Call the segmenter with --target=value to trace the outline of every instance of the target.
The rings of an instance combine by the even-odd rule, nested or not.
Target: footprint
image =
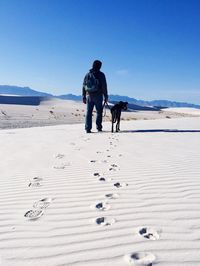
[[[120,169],[118,165],[116,164],[111,164],[111,168],[110,166],[109,171],[117,171],[118,170],[119,172]]]
[[[54,156],[56,157],[54,158],[60,159],[64,158],[65,155],[63,154],[58,154]]]
[[[100,177],[99,180],[100,181],[106,182],[107,180],[107,182],[112,181],[112,178],[110,178]]]
[[[37,209],[45,209],[49,206],[53,199],[51,198],[44,198],[38,201],[33,204],[33,207]]]
[[[69,162],[68,163],[64,163],[57,165],[53,166],[54,169],[65,169],[66,167],[71,165]]]
[[[43,180],[44,179],[39,177],[35,177],[34,176],[33,181],[39,181],[39,182]]]
[[[71,142],[70,145],[75,146],[76,144],[77,143]]]
[[[130,265],[139,266],[150,266],[154,265],[152,264],[155,260],[156,258],[153,253],[147,252],[133,252],[135,253],[127,254],[124,256],[124,260]]]
[[[111,199],[115,199],[119,198],[119,194],[115,193],[114,194],[112,193],[108,194],[106,194],[105,197]]]
[[[101,175],[97,172],[96,172],[92,175],[96,176],[100,176]]]
[[[84,138],[83,140],[86,142],[90,140],[90,138]]]
[[[117,164],[111,164],[111,167],[115,167],[114,168],[118,167]]]
[[[116,171],[117,169],[111,167],[110,169],[109,167],[109,171]]]
[[[122,187],[122,185],[118,182],[113,185],[118,188]]]
[[[157,240],[159,239],[159,235],[156,231],[156,230],[149,228],[145,227],[139,230],[139,234],[145,238],[152,240]]]
[[[31,187],[38,187],[42,186],[41,183],[41,181],[44,179],[39,177],[35,177],[31,180],[30,181],[30,182],[28,186]]]
[[[35,220],[39,218],[44,214],[44,210],[40,209],[35,209],[27,211],[24,215],[24,217],[28,218],[30,220]]]
[[[100,176],[99,181],[101,181],[105,182],[106,180],[106,178],[102,177],[101,178]]]
[[[113,185],[117,188],[128,186],[128,184],[124,183],[120,183],[118,182]]]
[[[82,149],[78,147],[74,149],[76,151],[80,151]]]
[[[98,225],[105,226],[109,226],[115,223],[116,221],[116,220],[112,218],[100,217],[95,219],[95,223]]]
[[[7,116],[6,112],[2,110],[1,109],[1,113],[6,116]]]
[[[105,211],[109,209],[110,209],[110,205],[109,205],[105,202],[98,202],[100,203],[96,203],[96,204],[91,206],[91,208],[97,210],[101,211]]]
[[[28,218],[30,220],[35,220],[39,218],[44,214],[44,210],[49,206],[53,199],[51,198],[44,198],[38,201],[33,204],[33,209],[32,209],[28,211],[24,214],[24,217]]]
[[[91,163],[95,163],[97,161],[95,160],[90,160]]]
[[[108,163],[108,161],[106,160],[102,160],[101,163]]]

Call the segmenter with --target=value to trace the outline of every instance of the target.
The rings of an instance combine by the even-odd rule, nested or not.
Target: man
[[[106,103],[108,100],[107,86],[106,79],[104,73],[100,71],[102,64],[102,62],[98,60],[93,61],[92,69],[86,75],[84,79],[82,92],[83,102],[85,105],[87,102],[87,108],[85,124],[85,129],[87,133],[91,133],[92,125],[92,114],[94,106],[95,106],[97,114],[96,119],[96,125],[98,132],[102,131],[102,121],[103,103],[103,99]]]

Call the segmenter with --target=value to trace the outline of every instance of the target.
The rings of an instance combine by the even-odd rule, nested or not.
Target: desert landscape
[[[200,0],[117,0],[113,1],[75,0],[0,0],[0,143],[0,266],[200,266],[200,61]],[[102,99],[105,103],[103,110],[103,123],[100,114]]]
[[[39,106],[11,105],[0,105],[1,114],[0,119],[0,143],[1,147],[0,158],[1,181],[0,194],[0,265],[5,266],[56,266],[105,266],[113,265],[117,266],[136,265],[190,266],[199,265],[200,257],[200,224],[199,206],[200,202],[200,163],[200,111],[188,108],[169,109],[154,111],[122,112],[121,133],[110,133],[109,109],[107,110],[102,134],[96,132],[94,124],[92,134],[86,134],[84,130],[84,121],[85,107],[81,102],[57,100],[43,101]]]
[[[85,111],[86,107],[83,103],[78,101],[64,100],[53,98],[48,99],[44,98],[38,105],[18,104],[0,104],[0,129],[17,128],[35,127],[40,126],[45,126],[65,124],[73,124],[84,123],[85,119]],[[166,108],[158,110],[140,110],[140,111],[129,108],[129,112],[123,112],[122,119],[126,121],[137,120],[161,119],[166,118],[168,119],[173,118],[192,117],[196,117],[200,116],[200,110],[193,108]],[[107,107],[106,111],[104,108],[103,115],[104,115],[103,120],[106,121],[111,121],[110,111]],[[27,97],[33,99],[37,97],[35,97]],[[93,113],[95,119],[95,109]],[[110,108],[113,104],[109,103]],[[13,98],[17,98],[17,96],[13,96]]]

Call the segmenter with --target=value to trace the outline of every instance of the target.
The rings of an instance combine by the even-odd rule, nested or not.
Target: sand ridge
[[[0,248],[1,264],[6,266],[43,265],[56,265],[101,266],[114,265],[118,266],[133,265],[185,265],[189,266],[199,265],[200,255],[198,251],[200,246],[199,239],[200,233],[199,220],[200,186],[199,175],[200,171],[199,160],[200,155],[199,144],[200,135],[199,118],[174,119],[122,122],[120,133],[110,133],[110,123],[104,123],[104,132],[100,133],[85,134],[83,125],[63,125],[51,127],[6,130],[0,131],[0,143],[1,147],[0,160],[1,177],[0,210],[1,214],[0,225]]]

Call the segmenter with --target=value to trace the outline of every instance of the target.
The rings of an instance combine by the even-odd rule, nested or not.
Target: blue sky
[[[23,86],[28,86],[32,88],[57,95],[70,93],[81,94],[82,81],[85,74],[89,69],[94,59],[100,59],[103,63],[102,71],[106,74],[107,78],[109,93],[114,94],[127,95],[135,98],[148,100],[155,99],[165,99],[191,102],[200,104],[200,0],[85,0],[0,0],[0,84],[7,84]]]

